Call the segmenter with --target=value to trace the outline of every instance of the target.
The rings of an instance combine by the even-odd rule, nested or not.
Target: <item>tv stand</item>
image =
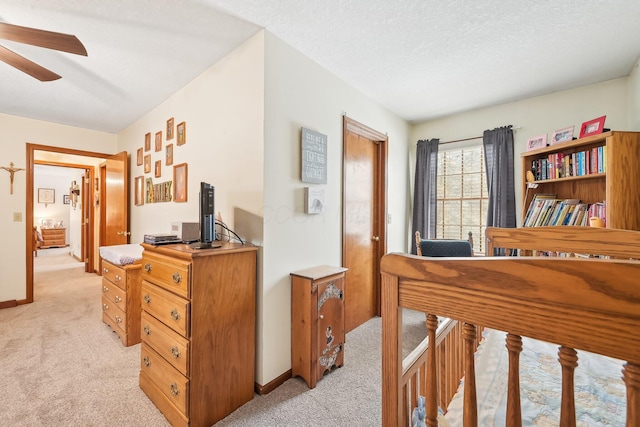
[[[221,248],[222,246],[223,245],[216,243],[212,243],[196,242],[189,245],[192,249],[212,249]]]

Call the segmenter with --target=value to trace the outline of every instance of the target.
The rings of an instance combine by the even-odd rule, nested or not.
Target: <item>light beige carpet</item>
[[[35,303],[0,310],[0,426],[168,426],[166,419],[140,389],[138,383],[140,344],[126,348],[101,320],[100,299],[101,277],[85,273],[81,267],[35,273]],[[291,379],[266,396],[258,396],[220,422],[219,426],[375,426],[381,424],[381,318],[374,318],[349,333],[346,338],[344,366],[329,373],[311,391],[299,377]],[[412,337],[405,337],[414,345],[424,337],[424,314],[406,312],[405,328]]]
[[[139,358],[139,345],[124,348],[117,337],[101,320],[100,301],[101,295],[100,288],[101,278],[93,274],[84,273],[82,267],[35,273],[34,287],[35,303],[0,310],[0,357],[0,426],[168,426],[167,421],[138,386]]]

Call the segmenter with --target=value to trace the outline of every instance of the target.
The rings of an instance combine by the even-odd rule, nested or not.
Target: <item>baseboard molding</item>
[[[15,307],[19,304],[18,303],[16,300],[7,300],[9,301],[4,301],[0,302],[0,309],[10,308]]]
[[[285,382],[292,377],[292,370],[288,370],[288,371],[279,376],[265,385],[261,385],[257,383],[254,384],[255,393],[262,396],[267,394],[274,390]]]
[[[83,262],[83,260],[79,257],[77,255],[73,254],[72,257],[79,262]]]

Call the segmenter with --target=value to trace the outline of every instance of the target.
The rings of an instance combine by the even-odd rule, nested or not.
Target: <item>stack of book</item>
[[[523,222],[524,227],[573,225],[582,226],[589,226],[589,217],[596,216],[605,219],[604,202],[591,204],[581,203],[580,199],[559,199],[553,194],[536,194],[533,199],[528,209]]]

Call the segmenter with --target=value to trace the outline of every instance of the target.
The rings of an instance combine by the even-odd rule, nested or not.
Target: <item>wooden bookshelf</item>
[[[528,151],[521,154],[522,166],[522,195],[527,198],[524,203],[523,219],[534,195],[538,193],[555,194],[558,199],[579,199],[584,203],[591,204],[604,201],[606,205],[606,227],[610,228],[640,230],[640,132],[611,131],[601,134],[557,144],[540,149]],[[604,147],[603,165],[604,171],[581,175],[571,174],[561,177],[554,175],[548,179],[536,179],[537,188],[527,191],[526,172],[532,170],[532,162],[538,160],[549,160],[550,155],[561,153],[565,156],[588,151],[600,147]]]

